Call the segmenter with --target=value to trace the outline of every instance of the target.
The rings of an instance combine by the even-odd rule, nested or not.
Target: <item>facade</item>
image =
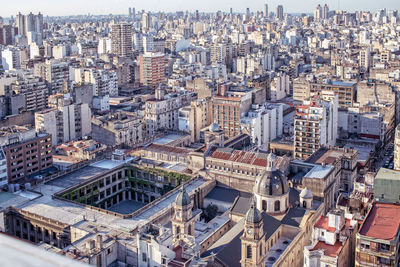
[[[272,104],[266,103],[263,105],[252,105],[252,109],[245,113],[246,115],[241,118],[241,125],[242,131],[247,133],[250,135],[252,143],[258,146],[265,146],[270,142],[283,134],[283,104]]]
[[[145,135],[143,131],[142,118],[127,114],[121,113],[110,114],[95,118],[94,116],[92,119],[92,138],[100,143],[105,144],[109,146],[118,146],[123,145],[131,147],[140,143],[144,140]]]
[[[365,266],[398,266],[399,260],[398,251],[399,245],[400,206],[396,204],[374,202],[356,236],[355,265],[356,267]],[[386,218],[383,221],[382,218]]]
[[[41,80],[42,79],[37,77],[31,76],[24,76],[18,78],[11,86],[13,93],[17,95],[19,94],[24,96],[25,102],[25,111],[39,111],[47,108],[47,99],[49,95],[49,90],[45,82]]]
[[[156,132],[160,130],[179,130],[179,110],[180,108],[189,104],[191,100],[191,96],[188,94],[178,95],[175,97],[169,97],[165,95],[164,89],[158,88],[156,92],[155,98],[146,101],[145,109],[145,113],[146,131],[148,136],[152,136]]]
[[[108,95],[112,97],[113,96],[118,96],[118,78],[116,72],[112,70],[100,70],[96,68],[89,68],[85,69],[75,69],[75,81],[79,83],[93,84],[93,96],[104,96]]]
[[[248,110],[251,106],[252,100],[250,92],[238,93],[228,91],[219,95],[214,96],[212,100],[212,117],[214,120],[224,132],[227,139],[235,136],[241,133],[241,129],[240,125],[241,115]]]
[[[189,120],[189,128],[191,136],[192,142],[199,142],[201,138],[200,139],[200,134],[201,130],[212,123],[211,114],[210,110],[211,108],[210,98],[206,99],[200,99],[192,101],[190,105]]]
[[[75,104],[69,95],[56,94],[49,97],[49,109],[38,112],[35,113],[35,125],[37,132],[44,131],[52,135],[53,145],[55,145],[70,141],[79,139],[83,137],[91,134],[91,111],[87,103]]]
[[[294,134],[295,138],[294,147],[294,157],[300,159],[306,159],[323,145],[329,145],[334,146],[336,142],[338,126],[338,114],[337,97],[335,96],[332,101],[327,102],[316,99],[311,99],[303,102],[303,105],[298,105],[296,108],[296,113],[294,123],[295,129]]]
[[[307,80],[302,77],[296,79],[293,83],[293,99],[295,100],[302,101],[314,96],[327,96],[329,97],[332,93],[338,97],[338,106],[345,108],[352,107],[356,100],[357,83],[351,82],[332,81],[328,80],[328,81]]]
[[[394,169],[398,171],[400,171],[400,124],[398,125],[397,126],[395,132],[394,149]]]
[[[0,144],[4,151],[7,163],[7,169],[8,183],[14,183],[20,181],[26,177],[47,169],[52,166],[52,157],[53,153],[51,135],[47,134],[37,134],[34,128],[20,127],[15,126],[11,128],[2,128],[0,139]]]
[[[161,84],[165,83],[165,55],[161,53],[148,52],[140,56],[139,62],[140,74],[140,83],[145,86],[148,86],[154,88]]]
[[[34,75],[41,78],[49,83],[53,92],[60,92],[63,88],[64,82],[69,81],[70,70],[69,69],[69,63],[55,60],[48,60],[43,63],[36,63],[34,67]]]
[[[133,52],[132,47],[132,25],[123,23],[119,24],[116,24],[112,25],[112,52],[117,55],[119,56],[126,57],[131,56]]]
[[[6,186],[8,183],[8,179],[7,174],[8,176],[7,167],[7,163],[6,156],[2,148],[0,148],[0,187]]]

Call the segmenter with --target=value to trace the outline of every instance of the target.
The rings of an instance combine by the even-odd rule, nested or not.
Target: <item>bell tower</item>
[[[184,241],[188,236],[194,236],[194,229],[195,221],[192,213],[192,209],[193,205],[191,201],[190,197],[182,185],[182,186],[174,204],[174,215],[172,219],[173,243],[174,245],[180,241]]]
[[[265,265],[266,250],[265,241],[265,234],[263,228],[263,222],[262,215],[256,207],[256,204],[253,202],[249,210],[246,215],[243,234],[241,238],[241,267],[264,267]]]

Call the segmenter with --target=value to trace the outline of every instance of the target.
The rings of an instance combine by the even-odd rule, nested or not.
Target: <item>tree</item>
[[[217,206],[213,204],[209,204],[205,210],[204,213],[205,218],[206,222],[208,222],[212,220],[214,218],[215,218],[218,212],[218,208]]]

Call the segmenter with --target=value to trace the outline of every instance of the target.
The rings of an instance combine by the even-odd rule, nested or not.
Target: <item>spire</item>
[[[255,202],[253,198],[253,200],[249,210],[248,211],[246,215],[246,222],[253,223],[259,223],[262,219],[261,213],[259,211],[256,207],[256,203]]]

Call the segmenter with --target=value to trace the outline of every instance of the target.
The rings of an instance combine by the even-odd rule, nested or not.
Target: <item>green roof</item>
[[[395,171],[389,169],[381,168],[378,172],[375,178],[374,185],[374,195],[375,199],[379,198],[379,201],[384,202],[395,203],[400,201],[400,172]]]

